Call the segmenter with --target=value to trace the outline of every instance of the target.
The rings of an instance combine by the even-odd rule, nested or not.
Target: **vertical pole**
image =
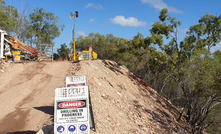
[[[41,61],[42,56],[41,45],[40,43],[40,54],[39,58]]]
[[[54,57],[53,56],[53,44],[52,47],[52,62]]]
[[[1,41],[0,46],[1,44],[0,49],[0,59],[3,58],[5,57],[3,57],[3,53],[4,39],[4,34],[5,33],[1,32]]]
[[[74,62],[76,59],[76,55],[75,42],[75,15],[73,15],[73,58]]]

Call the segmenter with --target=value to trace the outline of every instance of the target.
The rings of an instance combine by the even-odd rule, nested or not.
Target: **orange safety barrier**
[[[151,90],[151,89],[148,84],[149,83],[145,82],[136,76],[132,74],[129,75],[131,76],[143,84],[147,86],[147,89]]]

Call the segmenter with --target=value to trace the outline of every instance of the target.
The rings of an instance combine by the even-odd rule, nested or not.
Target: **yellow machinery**
[[[91,53],[91,60],[96,60],[97,58],[97,53],[96,53],[93,51],[88,51],[84,50],[81,52],[86,53]]]
[[[3,58],[8,59],[6,58],[11,57],[15,60],[13,61],[20,61],[20,57],[22,59],[34,60],[37,60],[38,56],[38,50],[26,44],[17,38],[9,35],[3,30],[0,29],[0,58]],[[15,41],[16,41],[19,46],[19,50],[21,51],[14,51],[13,53],[12,47]]]
[[[20,52],[22,51],[12,51],[13,59],[14,62],[19,62],[20,60]]]
[[[27,52],[28,52],[28,53],[32,59],[34,58],[38,59],[37,58],[38,51],[34,48],[26,44],[15,37],[11,37],[9,41],[9,42],[14,43],[16,40],[19,45],[19,49],[23,50]]]
[[[74,52],[72,59],[73,58],[74,61],[78,61],[79,59],[79,55],[75,50],[75,54]]]
[[[76,52],[75,39],[75,15],[77,19],[78,17],[78,10],[77,12],[76,10],[74,15],[71,11],[70,14],[70,18],[73,18],[73,53],[72,57],[74,62],[76,61],[83,60],[96,60],[97,58],[97,53],[96,53],[92,50],[92,46],[89,47],[89,51],[85,51],[85,50],[81,52]],[[66,58],[67,60],[67,55]]]
[[[93,52],[95,51],[90,51],[82,50],[84,51],[80,51],[78,52],[76,57],[79,59],[75,59],[78,61],[79,60],[96,60],[97,58],[97,53]]]

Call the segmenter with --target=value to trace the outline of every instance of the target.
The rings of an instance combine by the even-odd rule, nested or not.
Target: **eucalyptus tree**
[[[6,6],[4,0],[0,0],[0,21],[1,19],[0,24],[0,28],[7,31],[10,35],[11,33],[11,35],[16,33],[17,31],[16,27],[18,24],[17,17],[18,19],[18,12],[16,8],[10,5],[8,6]]]
[[[0,11],[3,11],[5,7],[5,1],[4,0],[0,0]]]
[[[3,29],[7,30],[10,26],[9,18],[5,12],[1,11],[0,12],[0,21],[1,19],[0,24],[0,29]]]
[[[188,32],[189,35],[193,38],[195,38],[197,47],[206,48],[209,50],[212,49],[210,48],[217,45],[221,40],[221,15],[217,16],[215,16],[210,14],[206,14],[199,19],[199,24],[197,24],[193,26],[191,26]]]
[[[22,6],[18,14],[17,21],[18,21],[18,25],[16,26],[17,32],[17,34],[16,34],[18,38],[24,42],[26,42],[30,45],[32,45],[32,41],[31,43],[32,39],[31,34],[28,30],[28,28],[30,24],[29,19],[28,21],[28,17],[30,13],[30,9],[28,5],[22,5]]]
[[[43,44],[47,44],[54,45],[53,41],[55,38],[60,36],[62,29],[63,31],[64,25],[59,25],[59,19],[54,13],[48,12],[45,9],[41,8],[37,8],[33,10],[34,11],[30,13],[29,17],[30,21],[29,32],[33,34],[35,38],[35,43],[37,48],[41,47],[38,45]]]
[[[181,21],[177,21],[173,18],[168,15],[167,9],[164,9],[160,12],[159,21],[153,24],[150,31],[153,36],[149,39],[153,44],[157,44],[160,50],[156,53],[153,53],[153,56],[150,60],[153,70],[159,69],[164,71],[168,74],[165,78],[169,77],[175,85],[173,91],[174,91],[173,102],[178,105],[184,107],[184,109],[181,113],[182,116],[184,111],[187,112],[185,116],[188,122],[187,126],[190,125],[192,133],[201,133],[205,127],[207,127],[206,119],[209,113],[217,107],[220,103],[220,94],[218,86],[214,86],[219,83],[215,78],[220,76],[218,76],[220,69],[220,65],[216,62],[210,57],[205,55],[210,55],[210,52],[202,48],[206,46],[211,47],[208,43],[202,47],[200,42],[202,42],[201,38],[197,37],[193,37],[191,34],[182,41],[178,43],[178,28],[181,24]],[[214,40],[208,41],[211,38],[207,38],[202,41],[205,42],[210,42],[214,43]],[[195,32],[196,35],[201,35],[202,28]],[[163,39],[167,39],[169,43],[165,43]],[[193,31],[192,26],[189,31],[191,32]],[[208,28],[212,28],[215,26],[211,26]],[[212,29],[208,29],[208,31],[212,31]],[[220,35],[217,35],[218,40]],[[179,120],[181,116],[180,116],[177,120]],[[166,86],[169,88],[170,85]],[[204,19],[202,17],[200,20]],[[209,17],[213,18],[212,16]]]

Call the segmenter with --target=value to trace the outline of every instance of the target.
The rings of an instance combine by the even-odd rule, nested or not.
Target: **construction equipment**
[[[96,53],[92,50],[92,46],[89,47],[89,51],[85,51],[85,50],[81,52],[82,51],[78,51],[77,53],[75,46],[76,48],[75,43],[75,15],[77,19],[78,17],[78,10],[77,12],[76,10],[74,15],[71,11],[70,14],[70,18],[73,18],[73,53],[72,57],[74,62],[76,61],[83,60],[93,60],[97,59],[97,53]]]
[[[20,60],[20,52],[22,51],[12,51],[13,59],[14,62],[19,62]]]
[[[78,51],[77,51],[76,56],[76,58],[77,56],[76,61],[83,60],[96,60],[97,58],[97,53],[93,51],[92,46],[90,46],[89,48],[89,52],[88,50]]]
[[[37,57],[38,51],[34,48],[26,44],[15,37],[11,37],[9,40],[10,43],[17,41],[18,45],[19,43],[19,48],[21,51],[21,55],[24,55],[25,60],[26,59],[37,60]]]
[[[78,19],[78,11],[75,11],[75,14],[72,14],[72,12],[70,12],[70,18],[73,18],[73,53],[72,58],[73,56],[73,61],[78,61],[78,57],[76,57],[77,55],[75,47],[75,15]]]
[[[0,52],[1,53],[0,58],[6,58],[6,59],[11,57],[16,56],[16,59],[19,60],[20,60],[20,58],[24,60],[37,60],[38,58],[38,50],[37,50],[34,48],[26,44],[20,40],[15,37],[10,36],[4,31],[0,29],[1,35],[1,40],[0,38],[1,43]],[[18,45],[19,43],[19,47],[20,51],[16,51],[12,53],[12,47],[15,41],[16,41]]]
[[[89,51],[83,50],[82,52],[78,52],[79,61],[80,60],[96,60],[97,58],[97,53],[96,53],[93,51]]]

